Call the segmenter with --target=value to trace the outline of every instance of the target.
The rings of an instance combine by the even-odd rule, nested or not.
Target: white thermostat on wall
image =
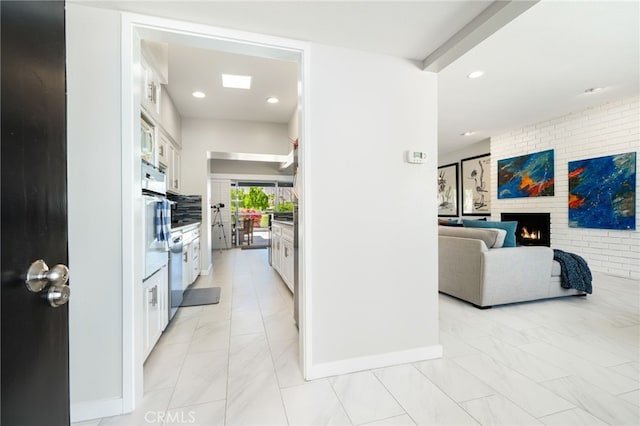
[[[427,160],[427,154],[424,152],[408,150],[407,152],[406,150],[406,158],[407,162],[412,163],[421,164],[426,162]]]

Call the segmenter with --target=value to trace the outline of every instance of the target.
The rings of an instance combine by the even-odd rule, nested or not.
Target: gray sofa
[[[484,308],[502,304],[584,294],[574,289],[563,289],[560,284],[560,264],[553,260],[553,250],[548,247],[532,247],[524,246],[505,248],[498,248],[501,238],[500,231],[488,229],[460,228],[439,226],[439,291],[474,304],[478,307]],[[487,247],[493,244],[497,247]]]

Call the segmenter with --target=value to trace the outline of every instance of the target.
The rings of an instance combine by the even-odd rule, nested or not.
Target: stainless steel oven
[[[166,200],[166,177],[164,173],[150,164],[142,162],[142,217],[144,260],[144,266],[143,281],[168,264],[168,241],[160,241],[157,236],[156,227],[156,217],[158,205]]]

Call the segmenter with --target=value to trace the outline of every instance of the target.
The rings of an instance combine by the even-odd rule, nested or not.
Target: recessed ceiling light
[[[204,92],[198,91],[194,91],[193,93],[192,91],[192,96],[196,98],[202,98],[206,97],[206,94]]]
[[[279,102],[279,99],[276,97],[268,97],[267,99],[266,97],[266,102],[271,104],[275,104]]]
[[[251,87],[252,77],[250,76],[240,75],[222,74],[222,81],[223,87],[227,88],[250,89]]]
[[[585,93],[590,94],[598,92],[603,90],[603,88],[601,87],[592,87],[594,88],[589,88],[584,91]]]
[[[481,77],[484,73],[485,72],[481,70],[477,70],[472,72],[466,76],[471,79],[473,79]]]
[[[461,136],[467,136],[472,135],[476,132],[470,131],[466,131],[468,132],[461,133]]]

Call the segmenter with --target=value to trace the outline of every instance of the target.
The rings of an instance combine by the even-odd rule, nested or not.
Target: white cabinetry
[[[294,225],[280,222],[273,222],[272,227],[272,266],[279,274],[289,289],[293,292],[294,275],[293,226]]]
[[[183,230],[183,267],[182,271],[183,275],[183,289],[185,289],[196,280],[200,273],[200,262],[199,258],[200,250],[200,229],[199,231],[200,222]]]
[[[172,141],[169,136],[162,132],[161,137],[161,142],[160,146],[162,146],[163,140],[166,147],[166,157],[164,165],[167,176],[167,191],[173,193],[180,193],[181,187],[181,150]]]
[[[167,266],[163,266],[162,268],[142,283],[143,319],[143,350],[144,358],[146,359],[158,340],[162,332],[165,328],[168,322],[168,275],[167,277],[168,270]]]
[[[198,237],[192,242],[191,247],[191,281],[192,283],[196,280],[200,273],[200,262],[199,258],[200,250],[200,238]]]

